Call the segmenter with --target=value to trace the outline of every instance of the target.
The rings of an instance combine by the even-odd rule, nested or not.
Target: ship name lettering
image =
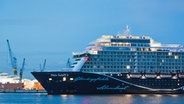
[[[51,77],[66,77],[70,75],[63,73],[65,74],[50,74]]]
[[[59,77],[66,77],[70,75],[63,73],[65,74],[58,74]]]
[[[57,74],[50,74],[51,77],[57,77]]]

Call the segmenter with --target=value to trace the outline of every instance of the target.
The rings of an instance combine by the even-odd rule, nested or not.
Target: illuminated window
[[[175,59],[179,59],[179,56],[175,56]]]
[[[73,81],[73,78],[70,78],[71,81]]]
[[[127,65],[126,68],[129,69],[130,69],[130,65]]]
[[[172,52],[169,52],[168,55],[171,56],[172,54]]]
[[[66,81],[66,77],[63,77],[63,81]]]
[[[49,78],[49,81],[53,80],[51,79],[53,78]]]
[[[166,62],[164,61],[166,60],[162,59],[162,63]]]

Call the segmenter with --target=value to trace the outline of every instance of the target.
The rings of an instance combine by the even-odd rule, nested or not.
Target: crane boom
[[[45,68],[46,64],[46,60],[45,58],[43,66],[41,70],[41,72],[43,72]]]
[[[17,61],[16,56],[15,58],[12,54],[12,51],[10,45],[9,40],[7,40],[8,47],[10,58],[12,69],[14,73],[14,75],[17,75]]]
[[[66,64],[66,68],[70,68],[71,66],[70,58],[69,57]]]
[[[22,82],[22,78],[24,69],[25,63],[25,58],[23,59],[22,68],[20,70],[20,82],[19,80],[20,84]]]

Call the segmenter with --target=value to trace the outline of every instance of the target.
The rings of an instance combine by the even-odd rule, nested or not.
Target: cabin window
[[[66,77],[63,77],[63,81],[66,81]]]
[[[72,81],[75,79],[71,78],[69,79]]]
[[[49,78],[49,81],[53,80],[51,79],[53,78]]]

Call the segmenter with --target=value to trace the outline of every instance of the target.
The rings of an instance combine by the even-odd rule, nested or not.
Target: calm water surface
[[[144,94],[134,94],[116,95],[48,95],[44,93],[0,93],[0,104],[184,104],[184,95],[173,95],[165,94],[167,95],[151,94],[148,95]]]

